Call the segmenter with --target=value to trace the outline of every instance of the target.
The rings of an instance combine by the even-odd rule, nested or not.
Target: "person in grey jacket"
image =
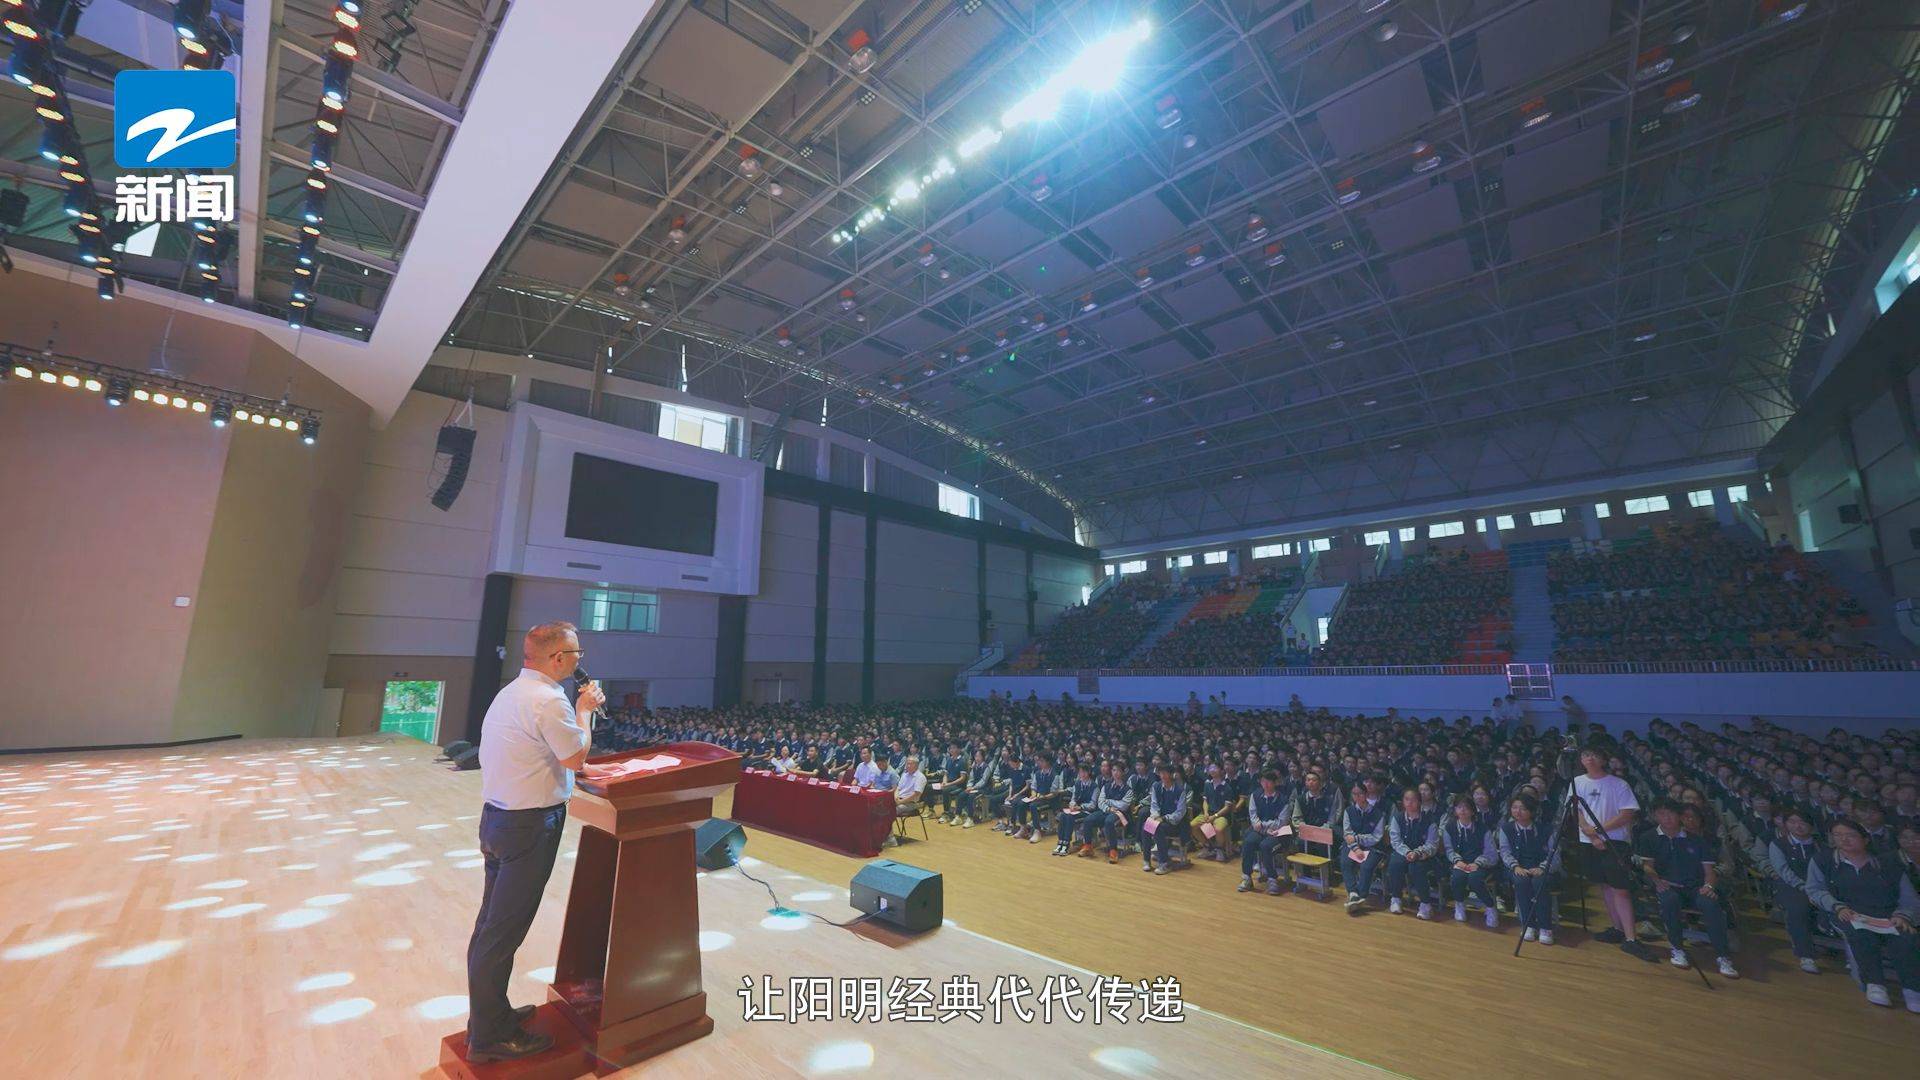
[[[1782,829],[1766,847],[1773,882],[1774,900],[1783,912],[1793,951],[1802,970],[1816,975],[1820,970],[1814,954],[1812,936],[1814,906],[1808,894],[1807,879],[1813,860],[1827,852],[1826,846],[1820,842],[1806,812],[1796,808],[1788,811],[1782,818]]]
[[[1454,800],[1452,809],[1453,819],[1441,831],[1442,847],[1449,871],[1449,890],[1453,900],[1453,913],[1456,922],[1465,922],[1465,898],[1471,890],[1483,902],[1485,925],[1491,930],[1499,927],[1499,913],[1488,879],[1499,858],[1494,831],[1490,825],[1478,820],[1472,798],[1458,795]]]
[[[1915,927],[1920,924],[1920,895],[1898,866],[1897,858],[1878,855],[1869,848],[1867,828],[1849,818],[1838,818],[1828,827],[1832,850],[1815,857],[1809,865],[1806,890],[1813,903],[1833,915],[1853,955],[1870,1003],[1885,1007],[1891,1005],[1883,974],[1884,966],[1892,965],[1903,988],[1904,1003],[1909,1012],[1920,1013],[1920,947],[1915,944]]]
[[[1131,789],[1125,778],[1123,767],[1117,762],[1108,762],[1105,768],[1105,775],[1096,793],[1095,804],[1096,817],[1106,844],[1109,864],[1118,862],[1119,846],[1133,808]],[[1090,858],[1095,852],[1089,841],[1082,846],[1081,855]],[[1087,835],[1090,841],[1093,826],[1089,823]]]
[[[1396,914],[1402,911],[1401,895],[1410,883],[1413,896],[1418,905],[1417,917],[1423,920],[1431,919],[1434,899],[1433,871],[1434,859],[1440,848],[1437,811],[1428,811],[1421,806],[1419,791],[1409,787],[1402,794],[1400,807],[1387,815],[1387,827],[1390,852],[1388,856],[1386,888],[1390,901],[1390,912]]]
[[[1144,817],[1142,836],[1143,870],[1164,876],[1168,871],[1168,853],[1171,843],[1184,837],[1190,805],[1190,791],[1172,762],[1163,762],[1158,769],[1159,781],[1150,789],[1146,803],[1142,810]],[[1145,831],[1148,824],[1152,825],[1153,833]]]
[[[1351,801],[1342,814],[1339,841],[1343,854],[1342,875],[1347,887],[1346,909],[1350,915],[1358,915],[1367,896],[1374,876],[1385,861],[1382,844],[1386,826],[1386,808],[1383,804],[1370,801],[1365,783],[1354,783],[1351,789]]]

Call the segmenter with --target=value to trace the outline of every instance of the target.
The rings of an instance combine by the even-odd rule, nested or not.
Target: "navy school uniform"
[[[1671,947],[1678,949],[1684,945],[1682,910],[1688,906],[1698,911],[1716,956],[1728,956],[1730,951],[1725,910],[1717,897],[1704,896],[1698,891],[1706,882],[1706,867],[1716,863],[1716,846],[1709,838],[1693,835],[1682,829],[1671,835],[1656,828],[1642,835],[1635,844],[1635,855],[1646,865],[1651,865],[1662,883],[1657,892],[1657,898]]]
[[[1552,842],[1551,829],[1536,817],[1530,825],[1522,827],[1510,819],[1502,823],[1496,834],[1502,864],[1512,880],[1515,894],[1515,909],[1524,927],[1538,930],[1551,929],[1551,905],[1547,900],[1555,886],[1560,860],[1560,852]],[[1515,870],[1543,868],[1548,872],[1539,876],[1517,874]]]
[[[1343,866],[1350,896],[1364,897],[1370,889],[1374,877],[1385,860],[1383,840],[1386,828],[1385,804],[1382,800],[1365,809],[1349,803],[1341,815],[1341,847]],[[1349,854],[1349,846],[1357,847],[1357,852]]]
[[[1828,851],[1813,835],[1803,842],[1783,834],[1776,834],[1768,845],[1768,860],[1773,872],[1773,895],[1784,916],[1794,954],[1799,959],[1813,959],[1813,905],[1807,891],[1807,881],[1812,861]]]
[[[1920,894],[1905,876],[1897,860],[1869,855],[1864,866],[1856,866],[1831,850],[1818,855],[1809,863],[1808,893],[1815,903],[1830,913],[1843,906],[1860,915],[1886,919],[1898,912],[1920,924]],[[1872,983],[1890,963],[1904,989],[1920,988],[1920,951],[1913,934],[1886,935],[1842,925],[1842,930],[1859,971]]]
[[[1039,823],[1043,797],[1052,794],[1060,785],[1060,774],[1052,770],[1043,771],[1036,769],[1031,773],[1027,782],[1032,788],[1033,803],[1017,802],[1012,805],[1010,816],[1017,826]],[[1016,781],[1015,792],[1024,785]]]
[[[1256,789],[1249,798],[1247,808],[1249,827],[1244,837],[1241,862],[1242,876],[1250,876],[1256,863],[1270,880],[1276,877],[1276,858],[1287,850],[1287,837],[1267,835],[1263,827],[1269,825],[1285,825],[1289,822],[1290,809],[1287,794],[1276,784],[1275,794],[1269,796],[1264,791]]]
[[[1126,828],[1129,833],[1137,827],[1138,819],[1145,815],[1133,812],[1136,805],[1130,785],[1123,780],[1100,783],[1096,798],[1097,813],[1084,825],[1083,841],[1090,843],[1096,827],[1102,832],[1106,848],[1118,848],[1121,837],[1121,817],[1128,817]]]
[[[1149,816],[1158,816],[1160,820],[1153,835],[1142,834],[1142,847],[1143,861],[1149,858],[1162,864],[1166,863],[1170,843],[1187,835],[1190,806],[1190,792],[1187,786],[1177,778],[1171,786],[1155,783],[1149,791],[1149,810],[1140,815],[1142,822]]]
[[[1091,833],[1098,824],[1099,814],[1094,811],[1095,798],[1100,786],[1098,780],[1075,780],[1069,791],[1067,805],[1080,808],[1080,813],[1068,814],[1064,805],[1057,817],[1057,835],[1061,844],[1066,845],[1074,841],[1077,830],[1085,832],[1085,842],[1091,843]]]
[[[1437,828],[1438,816],[1436,812],[1423,810],[1410,817],[1397,808],[1391,813],[1388,822],[1390,852],[1388,856],[1386,889],[1389,896],[1398,897],[1411,883],[1414,899],[1422,903],[1431,903],[1434,899],[1434,869],[1439,850]]]
[[[1441,832],[1443,849],[1448,869],[1449,892],[1454,902],[1463,902],[1470,891],[1491,911],[1496,907],[1489,880],[1498,861],[1493,829],[1477,819],[1464,826],[1456,819],[1447,823]],[[1459,870],[1455,863],[1472,863],[1475,869],[1469,871]]]

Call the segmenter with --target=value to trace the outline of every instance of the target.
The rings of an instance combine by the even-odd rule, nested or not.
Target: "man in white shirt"
[[[925,774],[920,770],[918,757],[909,755],[904,760],[901,772],[894,787],[897,817],[903,818],[919,813],[926,786]],[[897,838],[891,835],[887,838],[886,846],[897,846]]]
[[[1579,753],[1584,774],[1573,777],[1573,791],[1591,812],[1575,808],[1585,876],[1600,887],[1602,900],[1613,926],[1595,935],[1595,940],[1620,945],[1622,950],[1637,957],[1649,956],[1635,938],[1629,866],[1627,862],[1629,830],[1640,808],[1631,786],[1624,779],[1609,774],[1605,752],[1589,746]]]
[[[596,683],[581,686],[576,704],[567,701],[559,680],[569,677],[583,656],[573,624],[556,622],[533,627],[523,641],[524,666],[518,677],[500,690],[484,717],[479,750],[483,804],[478,834],[485,865],[485,888],[467,954],[469,994],[468,1060],[477,1063],[525,1057],[549,1048],[552,1037],[520,1027],[533,1008],[512,1009],[506,994],[514,955],[531,926],[558,852],[575,771],[582,771],[591,739],[576,717],[602,706],[606,698]]]
[[[870,747],[862,746],[860,750],[860,760],[854,771],[855,786],[862,788],[875,788],[880,786],[884,771],[875,761]]]

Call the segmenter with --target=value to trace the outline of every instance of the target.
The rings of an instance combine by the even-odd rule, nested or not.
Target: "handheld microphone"
[[[577,665],[573,672],[572,676],[578,687],[583,687],[592,681],[591,677],[582,666]],[[588,716],[587,727],[589,731],[597,729],[598,721],[604,716],[600,710],[596,710]]]

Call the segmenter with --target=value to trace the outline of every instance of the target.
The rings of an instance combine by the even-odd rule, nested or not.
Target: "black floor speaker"
[[[710,818],[697,827],[695,839],[697,867],[711,871],[733,866],[738,860],[746,842],[744,831],[738,824],[724,819]]]
[[[480,768],[478,747],[470,747],[451,758],[454,765],[459,771],[472,771]]]
[[[911,932],[920,932],[940,926],[943,921],[943,887],[941,874],[889,860],[877,860],[866,865],[853,877],[850,889],[850,903],[857,910],[893,924]]]

